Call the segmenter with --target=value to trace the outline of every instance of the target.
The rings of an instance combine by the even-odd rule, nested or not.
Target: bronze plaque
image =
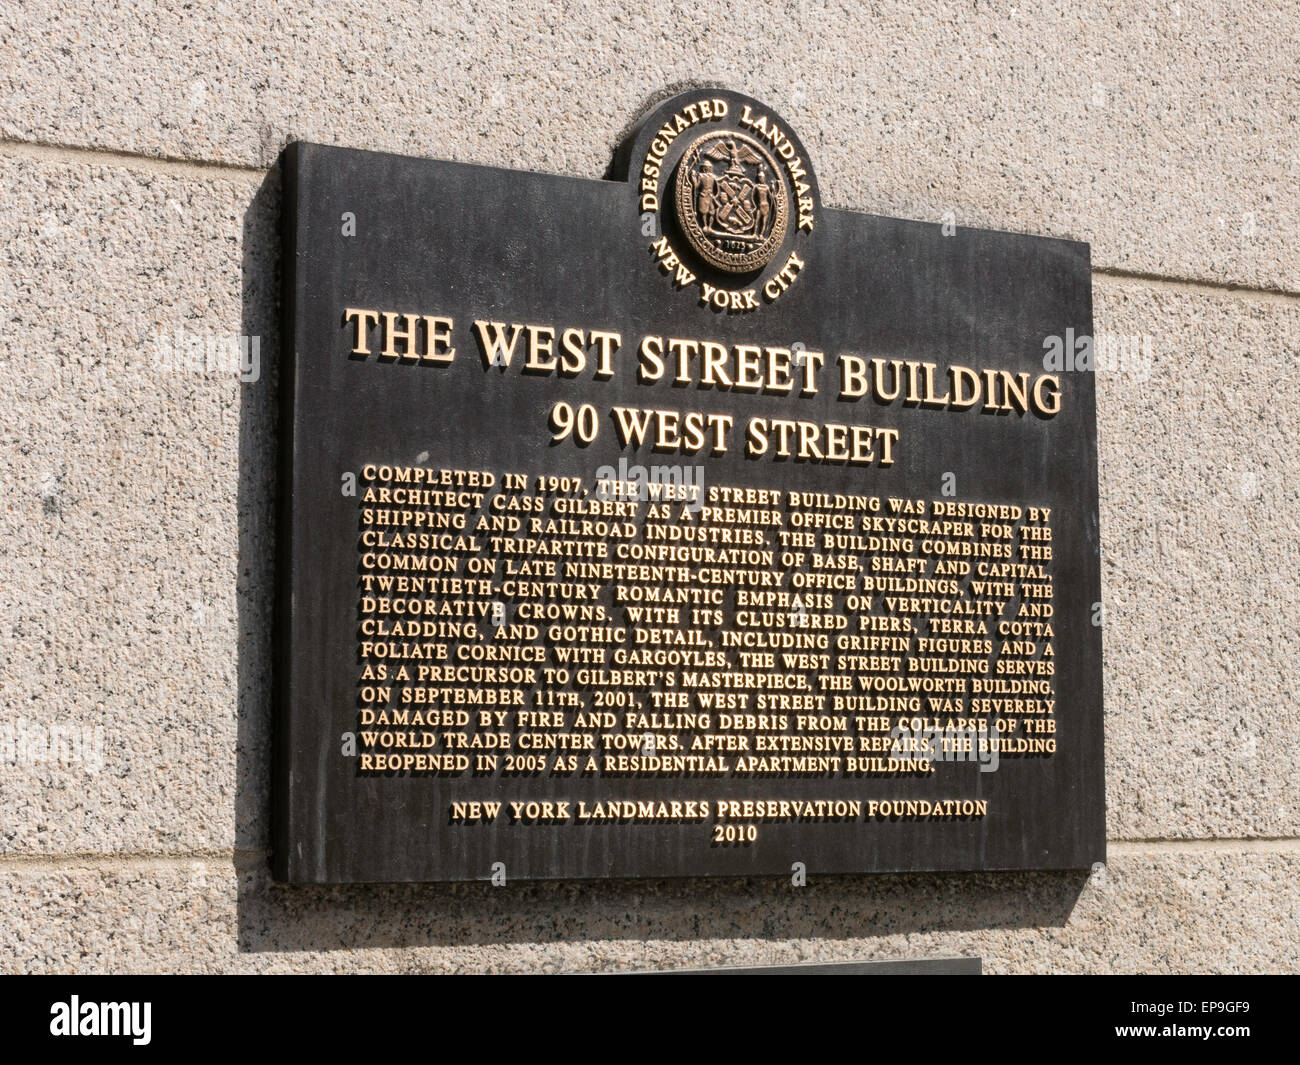
[[[808,152],[787,122],[748,96],[707,89],[660,104],[617,153],[610,180],[585,180],[296,143],[283,156],[285,203],[275,871],[285,881],[320,882],[737,875],[1085,867],[1104,858],[1100,611],[1094,375],[1077,354],[1092,331],[1089,248],[1076,242],[858,214],[823,207]]]

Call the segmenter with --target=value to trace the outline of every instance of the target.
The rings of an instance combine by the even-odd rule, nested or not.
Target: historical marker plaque
[[[615,180],[580,180],[297,143],[285,153],[284,333],[275,870],[286,881],[324,882],[775,874],[1084,867],[1104,857],[1100,613],[1094,380],[1079,352],[1092,335],[1089,249],[1081,243],[856,214],[822,206],[808,153],[788,124],[759,102],[733,93],[701,90],[661,104],[618,154]]]

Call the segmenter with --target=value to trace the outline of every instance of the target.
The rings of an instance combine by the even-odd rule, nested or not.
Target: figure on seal
[[[712,228],[715,216],[718,181],[712,170],[712,162],[706,158],[702,163],[703,169],[692,172],[691,181],[695,189],[697,198],[697,210],[702,226],[706,231]]]
[[[754,216],[753,232],[756,237],[761,237],[765,235],[772,207],[772,191],[768,184],[765,165],[760,164],[758,181],[753,190],[753,197],[755,209]]]

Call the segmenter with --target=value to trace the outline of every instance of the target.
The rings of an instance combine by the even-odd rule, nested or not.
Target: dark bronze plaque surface
[[[803,145],[756,100],[709,90],[663,104],[615,161],[615,180],[576,179],[298,143],[284,152],[284,345],[274,868],[281,880],[314,882],[624,877],[1076,868],[1104,859],[1099,553],[1094,374],[1049,361],[1093,332],[1087,244],[867,215],[822,207]],[[692,116],[686,128],[653,142],[675,113]]]

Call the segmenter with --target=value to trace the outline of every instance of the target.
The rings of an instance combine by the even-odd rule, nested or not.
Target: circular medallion
[[[722,130],[701,135],[684,153],[676,173],[676,217],[693,250],[708,264],[731,273],[749,273],[765,266],[783,242],[788,224],[790,197],[788,181],[775,159],[759,141],[736,130]]]

